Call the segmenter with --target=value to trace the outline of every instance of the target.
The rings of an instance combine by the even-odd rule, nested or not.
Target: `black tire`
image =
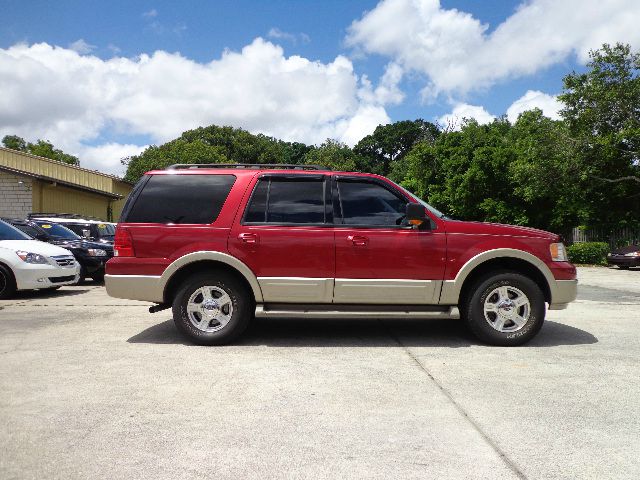
[[[15,294],[16,290],[16,285],[15,280],[11,271],[6,267],[4,265],[0,265],[0,299],[6,299],[10,298]]]
[[[230,343],[244,332],[255,312],[254,300],[242,281],[234,275],[225,272],[197,274],[184,281],[175,295],[172,307],[173,316],[177,329],[198,345],[221,345]],[[195,326],[187,311],[187,305],[191,296],[195,294],[196,303],[204,303],[204,299],[200,302],[196,302],[201,296],[196,293],[201,287],[211,287],[214,294],[218,294],[220,290],[224,291],[231,300],[220,307],[220,312],[226,313],[222,310],[226,308],[230,318],[224,326],[220,327],[221,323],[214,319],[210,321],[206,328],[213,329],[220,328],[215,331],[205,331]],[[200,314],[196,313],[195,318],[205,319]],[[231,305],[232,310],[227,309]]]
[[[85,267],[81,265],[79,276],[79,278],[76,284],[78,285],[82,285],[85,281],[85,279],[87,276],[87,271]]]
[[[621,270],[629,270],[630,267],[628,266],[619,266],[617,267]]]
[[[100,271],[102,272],[95,273],[91,275],[91,277],[94,281],[99,282],[100,282],[104,281],[104,277],[105,275],[104,271]]]
[[[540,330],[543,325],[546,311],[544,295],[539,286],[531,279],[521,274],[513,272],[497,272],[478,279],[471,287],[461,305],[461,316],[472,333],[480,340],[488,344],[499,346],[516,346],[524,344],[531,340]],[[506,328],[517,329],[512,331],[498,331],[492,324],[496,324],[498,319],[498,313],[489,312],[487,315],[492,323],[485,317],[484,305],[487,300],[492,303],[492,298],[496,298],[500,295],[493,292],[500,287],[506,287],[519,290],[529,301],[529,315],[524,325],[519,328],[512,319],[504,322]],[[512,310],[518,313],[525,313],[525,307],[512,307],[508,310],[501,310],[508,316]],[[509,295],[514,295],[514,290],[508,290]],[[489,295],[493,297],[488,299]]]

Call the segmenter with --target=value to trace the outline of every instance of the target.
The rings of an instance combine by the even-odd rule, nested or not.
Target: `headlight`
[[[32,264],[48,264],[50,263],[46,257],[42,255],[35,253],[24,251],[16,251],[16,253],[24,262]]]
[[[105,250],[99,249],[88,249],[87,252],[89,256],[99,256],[97,257],[107,256],[107,254]]]
[[[634,252],[630,252],[625,254],[624,256],[627,257],[640,257],[640,251],[636,251]]]
[[[563,243],[550,243],[550,248],[551,260],[559,262],[564,262],[568,261],[565,247]]]

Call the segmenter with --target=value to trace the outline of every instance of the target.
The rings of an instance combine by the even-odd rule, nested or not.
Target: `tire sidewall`
[[[229,342],[241,334],[247,326],[252,315],[251,307],[253,303],[241,282],[230,275],[202,274],[185,281],[178,291],[174,299],[172,308],[174,321],[179,330],[195,343],[202,345],[217,345]],[[227,293],[231,300],[233,311],[230,321],[220,330],[213,332],[205,332],[195,327],[188,318],[186,307],[189,299],[193,292],[203,286],[212,286],[219,287]]]
[[[4,277],[0,283],[0,286],[2,286],[2,290],[0,292],[0,299],[6,299],[10,298],[14,295],[16,290],[15,281],[11,272],[7,268],[0,264],[0,276]]]
[[[543,324],[546,311],[543,293],[536,283],[522,275],[514,273],[502,273],[489,276],[477,282],[473,289],[468,303],[465,309],[467,324],[475,335],[483,341],[491,344],[503,346],[512,346],[524,344],[533,338],[539,331]],[[484,304],[491,291],[502,286],[514,287],[520,290],[528,297],[530,304],[530,316],[524,327],[514,332],[500,332],[494,329],[486,320],[484,314]]]

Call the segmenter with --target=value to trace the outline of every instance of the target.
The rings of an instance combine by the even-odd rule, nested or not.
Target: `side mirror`
[[[406,208],[406,218],[409,224],[417,226],[421,226],[424,224],[430,225],[430,221],[425,212],[425,207],[420,204],[416,203],[407,203]]]

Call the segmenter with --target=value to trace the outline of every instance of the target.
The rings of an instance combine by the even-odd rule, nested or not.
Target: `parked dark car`
[[[40,220],[29,219],[25,220],[17,219],[5,219],[5,221],[35,239],[60,246],[72,252],[81,267],[80,276],[80,283],[88,276],[95,280],[103,280],[106,262],[113,256],[113,247],[109,244],[89,241],[81,237],[68,228],[59,224]]]
[[[74,214],[64,213],[32,213],[28,215],[28,219],[38,221],[44,221],[57,224],[61,224],[87,240],[112,245],[114,238],[116,224],[112,222],[107,222]]]
[[[636,244],[625,246],[610,253],[607,257],[607,261],[610,266],[616,265],[621,269],[628,269],[631,267],[640,267],[640,244],[636,243]]]

